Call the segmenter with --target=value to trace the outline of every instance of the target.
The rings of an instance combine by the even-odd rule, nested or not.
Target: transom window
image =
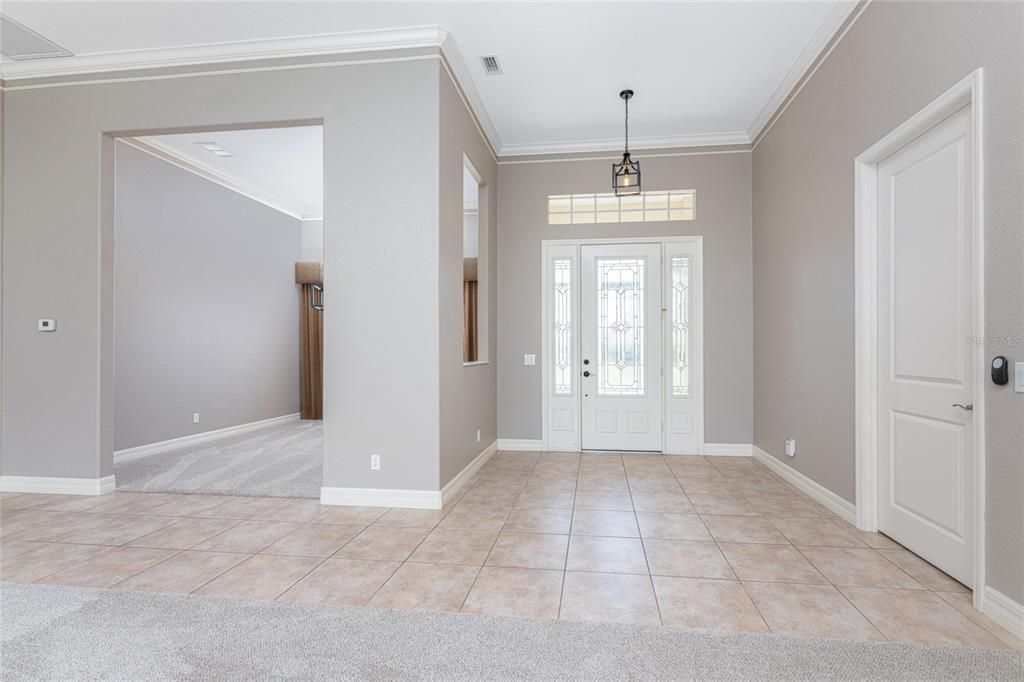
[[[613,193],[556,195],[548,195],[548,225],[607,223],[673,221],[684,221],[693,220],[695,216],[695,190],[679,190],[647,191],[638,195],[617,197]]]

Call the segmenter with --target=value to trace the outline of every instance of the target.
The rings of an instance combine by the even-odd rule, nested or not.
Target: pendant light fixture
[[[625,103],[625,143],[624,152],[621,163],[613,163],[613,188],[615,195],[620,196],[636,195],[641,193],[641,178],[639,162],[631,160],[628,144],[628,103],[634,94],[633,90],[627,89],[620,92],[620,97]]]

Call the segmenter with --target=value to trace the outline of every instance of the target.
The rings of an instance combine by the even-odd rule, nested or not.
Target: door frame
[[[704,280],[703,235],[690,236],[595,238],[541,240],[541,351],[538,355],[541,362],[542,448],[547,451],[551,442],[550,406],[552,374],[548,360],[551,341],[550,294],[552,284],[549,264],[554,250],[575,249],[575,257],[573,261],[574,283],[579,283],[581,246],[588,245],[643,244],[658,244],[662,247],[661,280],[663,316],[659,332],[662,336],[662,372],[666,370],[671,345],[664,319],[668,306],[666,296],[669,292],[670,282],[664,275],[666,250],[672,245],[689,245],[694,249],[696,262],[691,272],[691,287],[696,284],[698,292],[692,299],[691,319],[700,332],[692,336],[692,377],[698,414],[695,424],[697,446],[696,452],[676,453],[666,449],[669,402],[667,398],[670,382],[662,381],[662,454],[704,454],[705,444],[704,337]],[[582,395],[578,388],[570,398],[575,404],[575,451],[581,451]],[[580,288],[577,284],[572,294],[572,323],[575,330],[580,329]],[[577,332],[573,345],[573,361],[575,374],[579,375],[579,367],[575,366],[580,356],[581,338]]]
[[[986,358],[984,344],[979,341],[984,338],[984,227],[983,178],[984,164],[982,95],[983,71],[979,68],[855,158],[855,387],[856,524],[858,529],[871,532],[878,531],[878,385],[877,280],[878,276],[877,177],[878,163],[965,107],[970,109],[974,172],[972,185],[974,269],[972,285],[973,306],[971,360],[974,365],[974,415],[972,512],[973,534],[972,552],[974,608],[981,611],[985,580],[985,397]]]

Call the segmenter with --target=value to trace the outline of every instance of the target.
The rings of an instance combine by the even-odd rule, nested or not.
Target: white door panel
[[[973,380],[968,343],[972,323],[973,241],[970,199],[973,176],[969,110],[965,108],[878,164],[878,321],[879,529],[968,585],[973,585],[971,515],[973,414],[953,404],[971,405]]]
[[[661,244],[616,244],[611,245],[586,245],[581,248],[581,333],[582,449],[662,451],[662,365]]]

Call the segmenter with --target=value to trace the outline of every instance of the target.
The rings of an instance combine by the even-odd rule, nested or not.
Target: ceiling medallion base
[[[634,91],[630,89],[623,89],[619,95],[625,104],[625,143],[623,157],[621,163],[613,163],[613,170],[612,187],[616,196],[626,196],[641,194],[641,178],[639,162],[631,160],[628,145],[628,111],[629,101],[634,95]]]

